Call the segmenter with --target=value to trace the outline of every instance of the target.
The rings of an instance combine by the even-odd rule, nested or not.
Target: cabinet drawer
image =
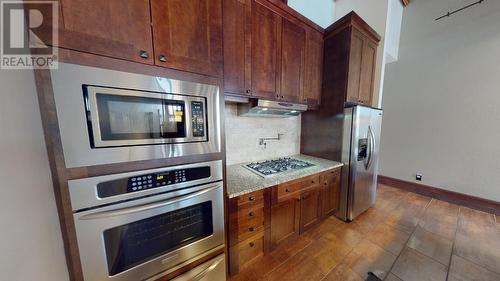
[[[261,204],[253,206],[253,205],[249,208],[243,208],[239,209],[236,217],[240,225],[248,221],[254,220],[258,218],[262,218],[263,220],[264,213],[264,209],[262,204]]]
[[[240,242],[245,240],[254,235],[260,232],[263,232],[264,228],[264,217],[262,214],[262,216],[243,222],[239,224],[238,225],[237,234],[237,238],[236,242]]]
[[[238,265],[240,269],[241,269],[248,265],[255,259],[263,255],[264,241],[263,232],[255,235],[244,241],[243,241],[236,245],[238,252]]]
[[[321,175],[317,174],[312,176],[307,177],[288,183],[278,185],[277,190],[277,196],[276,201],[279,202],[286,200],[292,197],[296,196],[302,192],[318,187],[320,183],[320,176]]]
[[[257,191],[250,193],[237,197],[237,205],[240,206],[248,204],[262,204],[264,200],[263,190],[258,190],[260,191]]]

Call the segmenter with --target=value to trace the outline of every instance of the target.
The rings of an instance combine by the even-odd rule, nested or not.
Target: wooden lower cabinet
[[[292,198],[283,202],[271,205],[270,226],[270,248],[273,249],[277,247],[281,243],[286,240],[299,235],[300,227],[300,198]]]
[[[275,249],[284,242],[297,237],[331,214],[338,208],[340,185],[340,168],[336,168],[324,172],[305,177],[262,190],[243,195],[229,200],[229,261],[230,275],[234,275],[260,257]]]
[[[337,211],[339,207],[340,193],[340,187],[341,183],[340,178],[340,169],[335,169],[322,173],[321,178],[321,185],[322,183],[320,199],[321,197],[321,216],[325,217],[330,215]]]
[[[320,196],[320,188],[315,188],[317,189],[312,190],[301,195],[300,205],[300,233],[304,232],[313,226],[319,221],[320,217],[320,200],[319,202]]]

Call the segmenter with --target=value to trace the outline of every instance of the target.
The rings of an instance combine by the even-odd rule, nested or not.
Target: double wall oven
[[[134,281],[145,280],[205,253],[219,249],[224,246],[224,227],[222,161],[208,162],[88,178],[69,181],[69,190],[73,210],[81,263],[85,280],[94,281],[114,280],[119,281]],[[225,269],[223,274],[212,280],[225,280]],[[217,266],[225,268],[225,264],[221,263]],[[216,270],[216,265],[210,271]]]
[[[196,162],[196,156],[221,152],[220,108],[219,86],[195,83],[166,78],[129,73],[79,65],[60,63],[58,70],[51,70],[52,85],[62,146],[66,168],[73,168],[158,159],[166,159],[166,167],[70,180],[68,186],[84,281],[130,281],[153,280],[209,255],[214,255],[224,249],[223,166],[221,159],[209,162]],[[225,258],[223,254],[179,276],[176,280],[199,280],[214,281],[225,280]],[[174,166],[168,166],[169,159],[190,155],[188,162]]]

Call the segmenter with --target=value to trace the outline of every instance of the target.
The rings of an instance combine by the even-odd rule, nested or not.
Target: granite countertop
[[[249,163],[245,163],[230,165],[226,167],[227,183],[227,190],[229,198],[233,198],[255,191],[263,189],[300,178],[343,166],[342,163],[305,155],[295,155],[290,157],[308,162],[315,165],[313,166],[297,170],[284,172],[276,175],[270,176],[265,178],[256,174],[243,166]]]

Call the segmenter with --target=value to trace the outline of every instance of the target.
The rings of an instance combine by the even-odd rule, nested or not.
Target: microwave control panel
[[[191,104],[191,114],[193,137],[204,137],[205,135],[205,120],[204,107],[204,103],[202,102],[196,101],[192,101]]]
[[[193,181],[210,177],[210,167],[200,167],[184,169],[172,170],[161,172],[141,175],[100,183],[97,186],[97,190],[99,198],[104,198],[124,194],[142,191],[144,190],[156,188]]]

